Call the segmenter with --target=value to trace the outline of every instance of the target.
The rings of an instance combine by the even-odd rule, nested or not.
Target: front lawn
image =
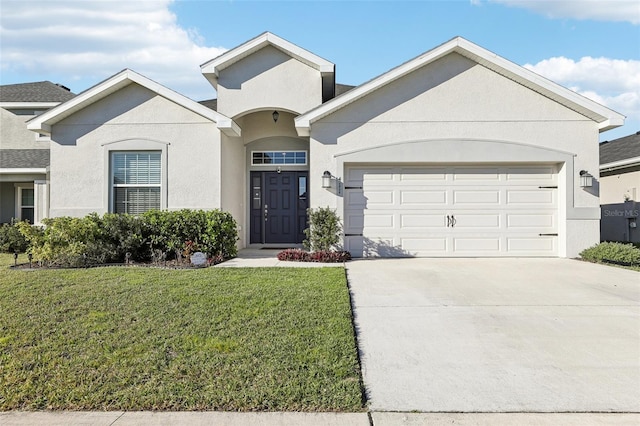
[[[66,409],[71,410],[246,410],[363,411],[362,392],[344,270],[340,268],[213,268],[197,270],[166,270],[150,268],[104,268],[64,270],[13,271],[6,267],[14,261],[10,255],[0,255],[0,410]]]

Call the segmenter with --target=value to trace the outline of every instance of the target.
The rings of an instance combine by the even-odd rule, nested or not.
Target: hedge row
[[[584,250],[580,254],[581,258],[588,261],[606,263],[613,263],[628,266],[640,266],[640,249],[632,244],[628,244],[613,242],[604,242]]]
[[[51,266],[63,266],[70,267],[122,262],[126,260],[142,262],[152,260],[188,257],[192,252],[201,251],[212,257],[227,259],[236,256],[237,226],[232,216],[228,213],[217,210],[208,211],[183,209],[179,211],[149,211],[139,216],[120,214],[105,214],[101,216],[94,213],[82,218],[64,217],[44,219],[45,228],[34,227],[25,222],[18,223],[17,227],[29,243],[28,251],[32,254],[35,261],[39,261]]]

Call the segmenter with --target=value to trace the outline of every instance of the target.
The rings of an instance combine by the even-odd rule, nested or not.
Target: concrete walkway
[[[544,426],[548,425],[569,426],[588,426],[621,425],[637,426],[640,422],[640,414],[594,413],[553,413],[549,414],[529,413],[398,413],[386,412],[360,413],[284,413],[280,412],[248,413],[226,412],[130,412],[114,411],[112,412],[10,412],[0,413],[0,424],[4,426],[31,426],[35,425],[62,426],[169,426],[179,425],[200,426],[242,426],[246,425],[259,426],[402,426],[434,425],[483,426]]]
[[[239,250],[237,257],[217,265],[215,267],[296,267],[342,267],[344,263],[327,263],[305,262],[298,262],[282,261],[278,260],[277,255],[282,249],[276,249],[246,248]]]

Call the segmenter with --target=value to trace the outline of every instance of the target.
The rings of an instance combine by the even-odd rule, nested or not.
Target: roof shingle
[[[4,85],[0,86],[0,102],[64,102],[76,96],[67,89],[48,81],[27,83]]]
[[[48,149],[4,149],[0,151],[0,168],[44,168],[49,166],[50,162],[50,153]]]
[[[610,141],[604,142],[599,145],[600,163],[601,165],[633,158],[640,157],[640,132]]]

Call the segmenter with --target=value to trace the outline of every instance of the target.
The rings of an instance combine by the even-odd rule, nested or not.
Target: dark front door
[[[293,244],[302,242],[304,238],[304,230],[307,226],[306,211],[308,207],[308,172],[283,172],[251,172],[251,243],[264,243]]]

